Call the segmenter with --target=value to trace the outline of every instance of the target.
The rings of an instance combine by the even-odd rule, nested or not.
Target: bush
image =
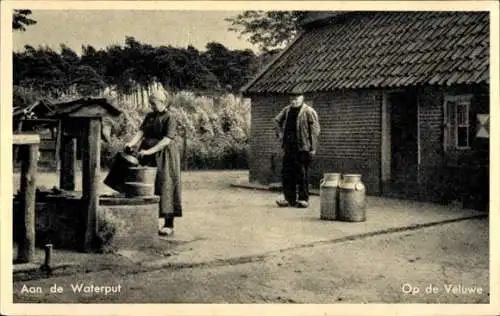
[[[97,236],[97,251],[104,253],[111,253],[115,251],[114,237],[115,237],[118,231],[124,229],[125,224],[122,220],[107,212],[98,212],[98,216],[97,219],[98,223]]]
[[[248,168],[248,142],[250,126],[250,106],[240,98],[230,94],[225,95],[213,98],[191,96],[191,104],[197,105],[188,107],[192,112],[184,117],[188,119],[186,132],[187,136],[186,164],[188,169],[244,169]],[[174,97],[172,108],[177,108]],[[186,94],[183,101],[186,102]]]
[[[118,118],[105,120],[105,124],[111,125],[111,136],[109,142],[103,142],[101,150],[101,167],[108,168],[112,165],[113,158],[117,153],[123,151],[125,143],[131,140],[133,136],[134,136],[147,112],[137,108],[130,102],[123,102],[118,103],[115,98],[108,97],[108,100],[122,110],[122,114]]]
[[[189,91],[181,91],[167,94],[168,102],[171,110],[178,123],[178,141],[184,166],[188,169],[248,169],[248,142],[250,131],[250,105],[243,99],[232,94],[213,96],[201,96]],[[132,139],[148,111],[135,104],[132,96],[119,95],[108,88],[103,95],[110,102],[122,110],[122,115],[115,119],[104,118],[104,124],[111,128],[111,135],[109,141],[103,141],[101,148],[101,167],[109,168],[115,155],[123,150],[125,143]],[[22,104],[28,104],[42,97],[39,93],[19,88],[15,90],[16,102]],[[72,94],[71,98],[81,97]],[[57,102],[62,100],[52,100]]]
[[[178,124],[178,141],[182,160],[187,169],[248,169],[248,141],[250,129],[250,106],[243,99],[230,94],[214,97],[198,96],[188,91],[182,91],[168,95],[168,102],[171,110]],[[132,138],[140,125],[145,115],[145,111],[136,109],[132,104],[117,104],[124,112],[120,118],[114,122],[112,138],[110,142],[102,146],[102,158],[103,166],[109,167],[114,155],[123,149],[124,144]]]

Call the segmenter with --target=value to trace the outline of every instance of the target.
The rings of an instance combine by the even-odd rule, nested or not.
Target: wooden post
[[[18,160],[19,146],[16,146],[14,149],[13,158],[14,156],[14,162],[17,162]],[[17,132],[20,133],[22,132],[23,124],[23,120],[21,119],[18,124],[17,128]]]
[[[40,139],[38,135],[14,135],[13,144],[18,144],[27,147],[26,155],[23,158],[21,169],[21,199],[20,204],[22,212],[20,219],[20,234],[17,259],[18,264],[32,261],[35,248],[35,209],[36,187],[36,178],[38,157],[39,145]]]
[[[95,238],[97,230],[97,216],[99,197],[100,153],[101,127],[101,118],[89,118],[86,124],[83,135],[82,144],[83,148],[82,165],[82,195],[84,211],[86,213],[84,217],[85,233],[83,249],[86,252],[90,251],[94,245]]]
[[[421,101],[418,92],[416,97],[417,115],[417,185],[418,199],[421,200],[425,199],[425,193],[424,189],[422,185],[421,166],[421,129],[420,125],[421,121],[420,114],[421,110],[420,109],[420,105]]]
[[[61,163],[60,174],[60,188],[64,190],[75,191],[75,181],[76,159],[76,152],[77,146],[75,137],[68,135],[61,135],[61,142],[60,159]]]
[[[61,169],[61,155],[62,127],[62,120],[59,120],[57,124],[56,144],[56,151],[55,155],[56,163],[56,169],[59,173]]]
[[[381,194],[386,194],[389,190],[390,192],[389,185],[391,177],[391,125],[390,112],[389,95],[386,93],[382,93],[381,116],[381,175],[380,188]]]
[[[188,158],[187,153],[188,155],[187,140],[187,136],[188,138],[187,131],[187,127],[184,127],[183,140],[183,153],[182,157],[183,163],[183,170],[186,171],[188,170]]]

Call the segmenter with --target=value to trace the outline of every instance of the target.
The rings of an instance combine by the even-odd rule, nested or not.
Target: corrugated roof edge
[[[15,116],[21,114],[26,111],[31,111],[36,107],[40,106],[41,105],[45,106],[49,111],[53,110],[53,104],[47,100],[43,99],[41,99],[36,101],[31,104],[23,106],[13,107],[13,116]]]
[[[118,108],[113,105],[105,98],[95,98],[86,97],[82,98],[66,102],[62,102],[55,104],[56,108],[53,114],[57,115],[58,114],[58,110],[57,108],[64,107],[68,107],[72,106],[76,104],[77,106],[80,102],[81,105],[75,108],[78,108],[86,103],[92,103],[94,102],[100,105],[104,105],[105,106],[110,110],[111,114],[115,116],[119,116],[122,112],[122,110]],[[59,112],[66,113],[65,109],[61,110],[63,111],[59,110]],[[74,109],[68,109],[70,113],[74,110]]]
[[[246,92],[247,92],[250,87],[268,71],[271,66],[275,64],[275,62],[279,60],[306,32],[307,31],[303,30],[293,39],[291,43],[276,56],[252,79],[245,85],[241,88],[240,87],[240,92],[244,94]]]
[[[325,23],[334,23],[337,18],[345,16],[347,14],[353,12],[351,11],[311,11],[310,15],[301,20],[299,24],[302,28],[307,28],[314,25]]]

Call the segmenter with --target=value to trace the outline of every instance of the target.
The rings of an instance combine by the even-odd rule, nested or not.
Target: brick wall
[[[273,124],[272,120],[288,102],[288,97],[284,96],[278,96],[268,95],[266,96],[251,96],[251,111],[252,115],[251,124],[249,166],[249,181],[264,184],[280,181],[279,177],[281,161],[281,149],[280,144],[277,140],[273,128]]]
[[[447,175],[452,173],[443,170],[445,165],[444,161],[443,140],[443,92],[440,88],[426,87],[419,92],[419,117],[420,139],[420,150],[421,158],[419,168],[419,183],[420,191],[419,195],[421,199],[439,202],[445,199],[446,194],[443,186],[443,182],[453,182]]]
[[[151,203],[139,205],[100,205],[98,211],[109,215],[116,219],[119,223],[119,229],[108,247],[110,247],[115,250],[124,249],[137,249],[150,247],[155,244],[158,236],[158,223],[159,205],[157,201],[156,203]]]
[[[420,198],[427,201],[446,202],[457,200],[464,202],[465,206],[477,208],[484,208],[484,204],[487,199],[489,155],[487,140],[475,138],[476,128],[476,113],[489,113],[489,95],[487,86],[455,86],[446,88],[436,87],[423,87],[419,94],[420,147],[421,161],[419,168]],[[471,124],[470,131],[471,150],[452,150],[444,151],[443,142],[443,107],[444,97],[448,94],[472,94],[473,98],[469,115]],[[468,205],[467,200],[472,197],[477,198],[479,195],[481,202]]]
[[[362,174],[363,181],[367,187],[367,194],[378,194],[380,189],[381,121],[381,94],[375,91],[365,90],[341,91],[333,93],[325,93],[314,96],[314,106],[318,114],[322,128],[316,162],[311,175],[314,185],[318,186],[321,175],[328,172],[355,173]]]
[[[381,94],[374,91],[353,91],[305,95],[306,101],[314,107],[318,114],[321,126],[321,132],[317,155],[311,167],[311,184],[317,188],[323,173],[330,172],[353,173],[361,173],[369,193],[375,194],[379,193],[380,163],[381,116],[380,112]],[[263,184],[279,181],[279,173],[281,162],[281,150],[272,129],[272,119],[287,102],[289,97],[279,96],[249,96],[252,100],[252,113],[250,163],[250,182],[257,182]]]
[[[419,198],[426,201],[443,202],[460,199],[467,195],[471,198],[475,195],[480,195],[482,201],[487,200],[489,155],[488,140],[475,139],[475,122],[477,113],[489,113],[489,94],[487,86],[463,87],[421,87],[418,92],[420,137]],[[367,188],[367,194],[380,194],[381,153],[381,115],[382,91],[372,90],[356,90],[306,95],[306,101],[312,104],[318,114],[322,130],[320,135],[318,152],[311,168],[311,184],[317,188],[322,175],[327,172],[360,173]],[[271,120],[287,102],[288,98],[283,96],[249,96],[252,101],[252,113],[250,163],[250,181],[265,184],[280,181],[281,150],[273,132]],[[471,126],[471,149],[452,154],[443,150],[443,104],[444,96],[449,93],[472,93],[474,97],[470,112]]]
[[[420,165],[424,167],[435,166],[441,166],[443,163],[443,93],[440,89],[429,87],[424,89],[420,92],[418,97],[419,107],[420,148],[421,158]]]

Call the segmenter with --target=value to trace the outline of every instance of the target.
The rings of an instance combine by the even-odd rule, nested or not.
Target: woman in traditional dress
[[[132,140],[126,144],[125,149],[130,150],[140,143],[138,154],[140,165],[157,167],[157,173],[155,181],[155,194],[160,196],[159,209],[160,217],[164,217],[164,223],[163,227],[159,229],[159,234],[163,236],[171,236],[174,232],[174,217],[182,217],[181,192],[181,184],[180,153],[175,139],[176,135],[176,123],[175,119],[167,108],[165,93],[157,92],[150,96],[149,101],[152,111],[145,118],[139,130]]]

